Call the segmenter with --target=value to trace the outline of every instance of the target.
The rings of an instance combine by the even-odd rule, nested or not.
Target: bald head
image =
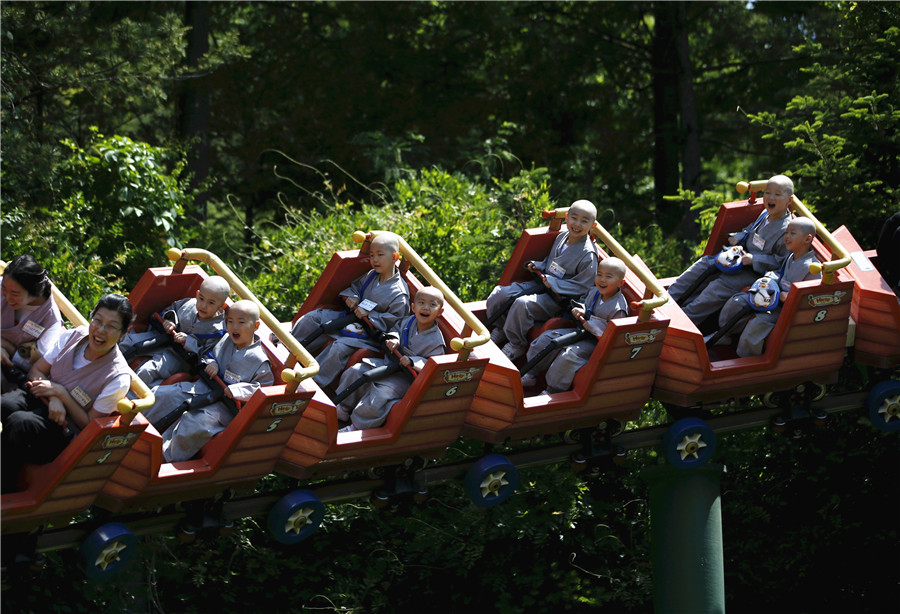
[[[229,310],[229,316],[236,317],[244,317],[245,319],[255,321],[260,319],[260,312],[258,307],[255,302],[248,300],[239,300],[232,305]]]
[[[794,191],[794,185],[792,180],[788,177],[784,175],[779,174],[772,177],[768,180],[768,183],[773,183],[781,187],[783,191],[785,191],[788,196],[793,195]]]
[[[577,211],[582,213],[590,219],[592,223],[596,220],[597,214],[597,210],[594,204],[587,200],[578,200],[572,203],[569,208],[569,212]]]
[[[798,217],[791,220],[788,227],[796,228],[803,236],[810,236],[814,239],[816,236],[816,228],[815,224],[811,219],[804,217]]]
[[[379,246],[391,251],[393,253],[399,253],[400,249],[400,240],[399,236],[392,232],[379,232],[373,239],[371,243],[371,247]]]
[[[608,257],[598,263],[598,270],[606,270],[614,273],[619,280],[624,280],[626,273],[626,265],[622,260],[616,257]]]
[[[416,293],[416,298],[421,297],[429,299],[435,302],[442,307],[444,304],[444,296],[440,290],[432,286],[425,286]]]
[[[200,290],[208,294],[212,298],[221,299],[222,303],[227,298],[230,292],[230,287],[227,281],[223,278],[219,276],[213,276],[207,278],[201,283]]]

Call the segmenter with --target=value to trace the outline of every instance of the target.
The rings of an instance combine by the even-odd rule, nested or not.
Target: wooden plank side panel
[[[664,355],[660,359],[658,366],[654,387],[665,390],[664,389],[668,388],[668,384],[664,386],[662,382],[678,382],[678,387],[689,386],[696,387],[702,383],[704,373],[702,368],[692,361],[680,361],[676,359],[670,359]]]
[[[328,449],[329,441],[329,434],[325,415],[325,411],[334,411],[333,407],[324,406],[311,404],[304,413],[289,440],[287,447],[291,449],[320,459],[324,457]]]
[[[140,423],[123,425],[125,419],[120,417],[104,417],[91,421],[52,462],[44,465],[27,465],[23,474],[28,486],[23,496],[3,497],[3,518],[25,515],[44,517],[64,511],[73,512],[81,511],[94,501],[118,464],[134,444],[146,426]]]
[[[272,471],[281,452],[293,434],[309,402],[310,393],[302,399],[292,399],[286,396],[265,399],[243,435],[238,438],[230,449],[221,452],[226,455],[221,460],[210,458],[204,449],[203,457],[214,467],[215,474],[209,478],[218,481],[224,479],[218,473],[227,469],[230,476],[240,475],[242,467],[246,479],[258,478]],[[281,402],[281,409],[272,412],[276,402]],[[244,459],[251,458],[258,462],[252,466]],[[263,461],[268,458],[268,465]]]
[[[98,504],[107,509],[114,509],[109,507],[111,500],[121,500],[135,496],[147,488],[152,478],[158,472],[162,457],[160,436],[148,429],[138,440],[117,468],[104,488]]]
[[[506,419],[497,417],[503,413],[499,411],[491,411],[490,402],[482,399],[477,408],[473,405],[467,414],[465,424],[463,428],[464,435],[467,431],[467,428],[471,425],[483,429],[502,430],[512,423],[512,418]]]
[[[861,305],[858,312],[856,337],[870,343],[879,343],[885,346],[885,355],[894,354],[900,346],[900,317],[895,310],[887,307],[897,307],[885,305],[883,301],[871,301]]]
[[[482,378],[476,394],[476,399],[486,399],[494,403],[514,409],[520,401],[516,396],[512,385],[513,378],[517,376],[518,371],[513,369],[496,367],[496,365],[490,364]]]
[[[112,511],[118,511],[121,501],[134,497],[143,491],[149,481],[147,474],[139,470],[121,465],[104,486],[97,502],[99,506]]]
[[[47,501],[63,499],[74,496],[81,496],[87,493],[99,493],[115,471],[118,469],[119,463],[127,454],[128,450],[121,448],[115,451],[104,452],[103,454],[91,454],[97,458],[89,464],[83,464],[73,468],[59,486],[51,491],[46,498]]]
[[[442,414],[433,414],[421,417],[414,421],[410,421],[401,438],[407,434],[433,430],[440,430],[448,432],[456,431],[450,434],[454,440],[458,436],[466,415],[459,412],[451,412]]]

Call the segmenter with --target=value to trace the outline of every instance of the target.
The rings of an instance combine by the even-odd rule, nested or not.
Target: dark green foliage
[[[874,245],[883,222],[897,207],[900,184],[900,111],[900,7],[893,3],[858,3],[843,13],[831,36],[807,40],[796,49],[813,61],[802,70],[810,77],[808,87],[794,95],[783,111],[761,112],[750,116],[751,121],[764,131],[764,137],[771,144],[779,144],[785,148],[784,172],[793,177],[800,199],[815,208],[830,229],[846,223],[862,245]],[[857,213],[847,215],[850,207]]]
[[[33,202],[5,202],[2,222],[4,259],[8,260],[20,253],[31,253],[50,272],[52,278],[83,313],[88,313],[101,293],[112,289],[122,291],[148,267],[157,264],[168,246],[175,244],[177,236],[187,238],[192,234],[178,227],[178,219],[190,198],[179,181],[180,166],[170,162],[171,152],[120,136],[105,137],[94,132],[88,146],[82,149],[69,140],[62,141],[70,155],[54,168],[48,180],[54,205],[39,205]]]
[[[722,438],[721,448],[728,471],[723,481],[723,519],[726,583],[730,612],[888,612],[897,598],[897,581],[885,575],[884,562],[897,559],[900,534],[895,524],[884,520],[884,514],[894,506],[900,451],[894,434],[876,432],[859,413],[850,412],[832,416],[829,426],[798,442],[750,431]]]

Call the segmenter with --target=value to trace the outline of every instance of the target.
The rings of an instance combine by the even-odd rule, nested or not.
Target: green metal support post
[[[654,611],[658,614],[679,613],[725,613],[724,573],[720,489],[720,479],[726,468],[720,465],[703,465],[697,468],[680,470],[666,464],[644,470],[643,477],[649,486]]]

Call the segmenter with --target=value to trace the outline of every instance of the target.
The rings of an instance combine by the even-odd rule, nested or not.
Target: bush
[[[118,136],[105,137],[94,130],[91,144],[82,149],[69,139],[62,142],[72,152],[52,173],[50,181],[54,198],[52,204],[6,203],[2,222],[4,260],[21,253],[31,253],[50,273],[51,277],[82,312],[89,311],[102,293],[112,290],[123,292],[133,284],[148,266],[160,265],[160,256],[167,246],[176,244],[176,237],[186,233],[177,227],[177,220],[191,199],[184,187],[180,175],[182,163],[172,151]]]

